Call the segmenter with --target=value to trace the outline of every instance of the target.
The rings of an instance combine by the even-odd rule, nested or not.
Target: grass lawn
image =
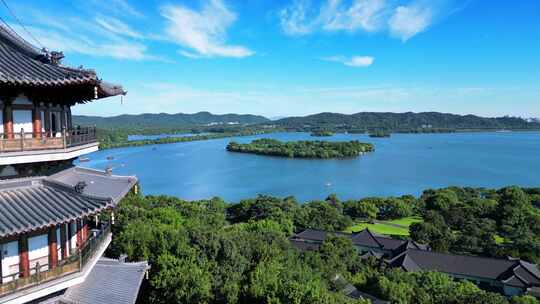
[[[411,217],[407,217],[390,221],[387,222],[407,227],[415,223],[423,222],[423,220],[421,217],[417,216],[413,216]]]
[[[391,235],[395,235],[408,236],[409,234],[408,228],[402,228],[381,223],[369,224],[371,223],[359,223],[352,226],[344,231],[349,233],[356,232],[369,228],[372,232],[380,234]]]
[[[371,231],[379,234],[390,235],[409,236],[409,226],[415,223],[421,222],[423,221],[421,217],[414,216],[410,217],[407,217],[390,221],[376,223],[372,224],[364,222],[358,223],[352,226],[344,231],[349,233],[356,232],[369,228]],[[395,225],[403,226],[401,227],[396,227]],[[385,224],[387,223],[393,224],[394,225]]]

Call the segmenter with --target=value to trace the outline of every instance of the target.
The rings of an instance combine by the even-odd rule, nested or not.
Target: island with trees
[[[360,291],[392,303],[413,304],[455,303],[490,304],[531,304],[540,303],[533,296],[527,295],[508,297],[466,280],[456,280],[444,273],[433,271],[406,272],[401,269],[385,267],[371,259],[364,259],[348,237],[328,237],[317,250],[302,251],[293,246],[289,238],[307,228],[338,232],[347,230],[359,220],[386,221],[410,225],[410,239],[429,245],[434,251],[503,259],[510,256],[534,263],[540,262],[540,189],[509,187],[496,190],[452,187],[435,190],[426,190],[421,196],[375,197],[344,201],[332,194],[327,199],[300,203],[293,197],[279,198],[267,196],[260,196],[235,203],[228,203],[219,198],[197,201],[185,201],[174,197],[131,194],[119,204],[115,234],[108,254],[114,258],[126,253],[129,261],[148,261],[151,265],[148,283],[141,295],[141,303],[205,303],[209,304],[228,303],[280,304],[291,303],[323,304],[370,303],[367,299],[355,299],[345,296],[342,287],[332,280],[339,275]],[[417,218],[412,224],[404,218]]]
[[[272,139],[258,139],[249,143],[243,144],[235,142],[230,142],[227,146],[227,151],[236,152],[285,157],[294,158],[314,158],[321,159],[342,158],[355,157],[365,153],[374,151],[374,146],[369,143],[363,143],[356,140],[345,142],[315,141],[304,141],[284,142]]]
[[[316,137],[330,137],[334,135],[334,132],[333,132],[329,130],[316,130],[311,133],[311,136]]]

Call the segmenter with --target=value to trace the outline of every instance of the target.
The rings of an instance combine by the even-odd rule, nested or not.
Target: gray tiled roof
[[[425,245],[426,244],[422,244],[412,241],[408,240],[406,241],[401,243],[397,248],[393,249],[395,253],[400,253],[406,250],[410,249],[429,250],[429,246]]]
[[[378,239],[381,237],[373,233],[367,228],[357,233],[353,233],[350,237],[354,245],[355,245],[378,248],[382,248],[384,247]]]
[[[529,287],[533,286],[540,287],[540,272],[537,266],[533,264],[524,261],[518,260],[513,260],[516,262],[513,267],[504,274],[500,276],[501,278],[506,284],[518,287]]]
[[[60,173],[56,176],[20,179],[0,181],[0,237],[16,234],[24,233],[77,219],[98,213],[105,209],[114,207],[118,202],[133,186],[138,180],[134,177],[109,176],[98,171],[73,168]],[[75,181],[85,181],[89,186],[80,193],[74,190]]]
[[[391,260],[390,265],[392,267],[398,267],[406,271],[419,271],[423,269],[410,257],[410,256],[405,253],[402,253]]]
[[[450,254],[414,249],[410,249],[403,252],[399,255],[388,261],[390,267],[400,267],[408,271],[422,270],[443,272],[448,274],[466,276],[494,280],[500,280],[510,285],[521,287],[524,286],[540,286],[540,278],[537,266],[520,260],[508,259],[501,259]]]
[[[315,251],[319,250],[320,246],[320,244],[318,243],[312,243],[303,241],[295,240],[291,239],[293,240],[290,240],[291,245],[302,252],[307,251]]]
[[[372,257],[379,259],[383,257],[384,255],[383,253],[374,251],[373,250],[369,250],[360,256],[361,259],[366,259]]]
[[[49,63],[45,56],[38,51],[34,49],[24,41],[19,39],[5,28],[0,26],[0,82],[6,83],[32,85],[32,84],[45,85],[72,84],[80,83],[84,82],[97,81],[96,74],[90,71],[78,70],[66,68]]]
[[[109,84],[100,80],[94,71],[90,70],[78,69],[71,68],[52,63],[46,54],[38,50],[30,44],[5,27],[0,24],[0,85],[12,85],[39,87],[48,87],[68,85],[87,85],[98,88],[98,97],[100,98],[123,94],[125,93],[121,86]],[[87,98],[93,100],[94,94],[93,90],[88,90]]]
[[[147,262],[131,263],[125,263],[113,259],[101,258],[94,267],[89,275],[84,282],[78,285],[68,288],[60,300],[61,303],[74,304],[99,304],[103,303],[114,304],[133,304],[136,302],[140,287],[145,274],[149,267]]]
[[[393,251],[401,248],[405,249],[406,248],[422,249],[427,250],[428,246],[416,243],[417,242],[394,239],[388,237],[379,235],[370,231],[369,229],[365,229],[359,232],[353,233],[352,234],[348,233],[328,232],[320,230],[311,229],[307,229],[293,236],[293,239],[300,240],[305,240],[315,242],[322,242],[330,235],[345,237],[350,238],[354,245],[374,248],[384,250],[388,250]]]
[[[337,233],[328,232],[321,230],[310,229],[306,229],[299,233],[294,236],[295,238],[307,240],[318,241],[323,242],[328,236],[332,235],[343,236],[347,235],[348,236],[347,234]]]
[[[389,262],[393,266],[398,266],[393,263],[402,260],[405,256],[416,263],[421,270],[432,270],[461,275],[467,275],[489,279],[496,279],[502,274],[506,272],[515,262],[507,260],[468,256],[441,253],[437,252],[418,250],[407,250]]]
[[[81,181],[86,183],[83,193],[88,195],[111,198],[116,203],[127,194],[132,187],[137,183],[137,178],[134,176],[124,176],[110,175],[102,171],[92,169],[77,167],[73,167],[51,176],[50,179],[68,186],[71,187],[75,187]]]
[[[0,236],[22,233],[69,221],[89,215],[93,214],[113,205],[112,200],[105,198],[101,198],[78,194],[72,189],[67,188],[61,185],[42,179],[35,180],[31,180],[12,182],[3,182],[0,186],[0,227]]]
[[[537,266],[537,265],[523,261],[520,261],[520,266],[527,270],[529,272],[537,278],[540,278],[540,270]]]

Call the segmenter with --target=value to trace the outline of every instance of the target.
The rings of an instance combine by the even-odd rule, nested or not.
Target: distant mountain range
[[[258,124],[271,121],[263,116],[251,115],[229,114],[217,115],[206,112],[201,112],[193,114],[183,114],[185,113],[171,114],[162,113],[156,114],[123,115],[111,117],[87,116],[83,116],[73,115],[74,124],[86,126],[96,125],[102,128],[172,128],[170,129],[197,126],[239,125]]]
[[[322,113],[301,117],[290,117],[275,121],[274,123],[284,127],[293,129],[326,128],[338,128],[342,127],[347,128],[368,129],[378,128],[392,130],[425,128],[442,129],[523,129],[540,128],[540,123],[537,121],[530,121],[516,117],[507,117],[488,118],[472,115],[462,115],[433,112],[426,112],[418,113],[408,112],[404,113],[374,112],[363,112],[349,115],[333,113]]]
[[[74,123],[80,125],[96,125],[102,128],[128,128],[132,129],[151,128],[166,128],[170,129],[203,126],[245,125],[270,124],[292,130],[309,130],[325,128],[337,130],[351,130],[384,129],[391,130],[426,129],[540,129],[540,121],[533,119],[526,119],[515,117],[506,117],[489,118],[472,115],[462,115],[434,112],[415,113],[411,112],[401,113],[379,112],[364,112],[353,114],[323,113],[299,117],[288,117],[276,120],[271,120],[263,116],[244,114],[246,115],[234,114],[215,115],[208,112],[200,112],[193,114],[168,114],[162,113],[156,114],[123,115],[111,117],[85,116],[73,116]]]

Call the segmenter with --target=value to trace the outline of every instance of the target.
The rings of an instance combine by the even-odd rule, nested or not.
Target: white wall
[[[67,257],[71,255],[70,250],[70,244],[69,228],[69,224],[64,224],[65,226],[65,245]]]
[[[57,227],[56,230],[56,239],[58,258],[59,261],[62,260],[62,248],[61,235],[61,231],[60,227]]]
[[[20,262],[19,252],[18,241],[12,241],[14,242],[5,243],[0,245],[1,255],[1,264],[2,272],[0,276],[5,277],[9,275],[19,273],[19,260]],[[11,277],[5,278],[3,280],[4,284],[6,282],[12,281]]]
[[[77,225],[75,221],[74,221],[70,223],[71,232],[72,234],[70,238],[70,244],[71,252],[76,252],[77,248]]]
[[[25,133],[32,133],[33,131],[32,116],[32,111],[30,110],[13,110],[13,121],[14,125],[13,130],[15,134],[21,133],[20,132],[23,128]]]
[[[45,111],[42,110],[40,111],[41,119],[42,132],[43,132],[47,131],[45,129]]]
[[[28,238],[28,247],[30,266],[30,273],[33,274],[35,273],[35,267],[38,262],[40,267],[40,271],[44,271],[48,269],[48,267],[41,267],[44,265],[48,265],[49,261],[48,234],[45,234],[40,235]]]

